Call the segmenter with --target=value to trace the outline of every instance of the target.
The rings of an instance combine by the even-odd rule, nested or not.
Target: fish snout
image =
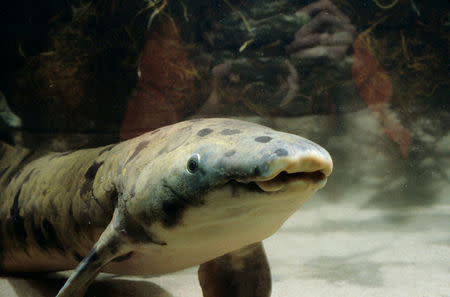
[[[333,163],[331,157],[327,151],[320,146],[307,140],[302,139],[302,143],[293,145],[288,142],[278,144],[270,149],[270,154],[267,150],[261,153],[262,157],[258,161],[254,169],[253,175],[247,178],[237,179],[238,182],[245,183],[254,183],[262,190],[266,192],[274,192],[284,189],[288,186],[297,187],[312,186],[315,188],[320,189],[326,184],[327,178],[331,173],[333,168]]]
[[[269,170],[270,174],[264,176],[256,177],[254,181],[263,191],[270,192],[282,190],[288,186],[292,186],[296,184],[312,184],[321,189],[326,184],[327,178],[332,173],[333,164],[331,158],[328,154],[316,154],[312,151],[310,154],[294,157],[281,158],[274,161],[271,165],[272,170]]]

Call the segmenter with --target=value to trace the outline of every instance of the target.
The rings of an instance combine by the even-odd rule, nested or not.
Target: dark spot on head
[[[85,194],[90,192],[92,189],[95,177],[98,170],[103,164],[105,162],[101,161],[103,162],[94,162],[88,169],[85,174],[85,181],[80,190],[80,196],[84,196]]]
[[[149,141],[143,141],[139,143],[133,153],[127,161],[125,165],[127,164],[137,156],[143,149],[147,147],[147,145],[151,142]]]
[[[122,262],[127,260],[131,258],[133,254],[133,252],[130,252],[128,253],[117,257],[112,260],[114,262]]]
[[[61,251],[64,251],[64,247],[57,235],[57,233],[53,225],[49,220],[45,219],[44,219],[42,223],[42,225],[46,233],[46,238],[47,244],[46,242],[47,247],[57,249]]]
[[[240,134],[241,132],[240,130],[236,129],[232,130],[230,129],[226,129],[220,132],[222,133],[220,134],[225,135],[229,135]]]
[[[21,187],[19,189],[15,196],[12,207],[11,206],[10,212],[13,232],[15,237],[20,243],[25,244],[27,234],[25,229],[24,220],[20,215],[19,199],[21,191]]]
[[[201,137],[203,137],[213,132],[213,130],[209,128],[205,128],[203,129],[199,131],[198,131],[197,135]]]
[[[230,157],[234,155],[236,152],[235,150],[230,150],[226,152],[225,155],[226,157]]]
[[[280,148],[276,150],[275,153],[276,155],[281,157],[282,156],[287,156],[288,154],[287,150],[283,149],[284,148]]]
[[[73,252],[73,256],[74,258],[77,262],[81,262],[83,259],[83,258],[79,253],[75,252]]]
[[[261,136],[254,139],[256,140],[254,141],[262,143],[266,143],[272,140],[272,138],[268,136]]]

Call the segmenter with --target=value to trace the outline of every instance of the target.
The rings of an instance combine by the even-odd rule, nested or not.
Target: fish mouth
[[[265,192],[276,192],[302,185],[313,185],[319,189],[326,185],[327,177],[331,174],[333,165],[330,158],[309,157],[298,160],[287,159],[276,162],[269,167],[273,168],[268,175],[255,177],[245,180],[237,180],[237,182],[247,184],[248,187],[254,190],[258,190]]]
[[[319,185],[324,186],[327,179],[326,174],[319,170],[320,171],[308,172],[304,172],[288,173],[285,171],[283,171],[270,180],[260,181],[256,181],[254,182],[262,191],[267,192],[275,192],[279,191],[283,189],[289,185],[300,182],[306,182]]]

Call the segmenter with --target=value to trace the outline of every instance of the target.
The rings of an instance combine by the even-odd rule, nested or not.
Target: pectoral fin
[[[198,274],[204,297],[227,297],[231,296],[238,297],[269,297],[271,293],[271,278],[269,265],[265,253],[263,245],[259,242],[230,253],[205,263],[200,266]]]
[[[130,251],[128,246],[123,241],[118,233],[110,223],[88,255],[83,259],[58,293],[56,297],[83,297],[88,287],[95,279],[103,267],[115,259],[124,255]]]

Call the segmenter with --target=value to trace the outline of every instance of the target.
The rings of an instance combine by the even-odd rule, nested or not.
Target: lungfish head
[[[281,132],[256,124],[230,119],[206,119],[183,122],[163,129],[155,133],[143,135],[136,140],[136,150],[123,167],[121,185],[122,191],[126,197],[123,208],[149,236],[168,247],[176,245],[183,245],[186,252],[186,244],[195,248],[202,246],[206,249],[213,246],[226,252],[263,239],[271,235],[316,191],[324,186],[332,170],[332,161],[328,152],[318,145],[299,136]]]

